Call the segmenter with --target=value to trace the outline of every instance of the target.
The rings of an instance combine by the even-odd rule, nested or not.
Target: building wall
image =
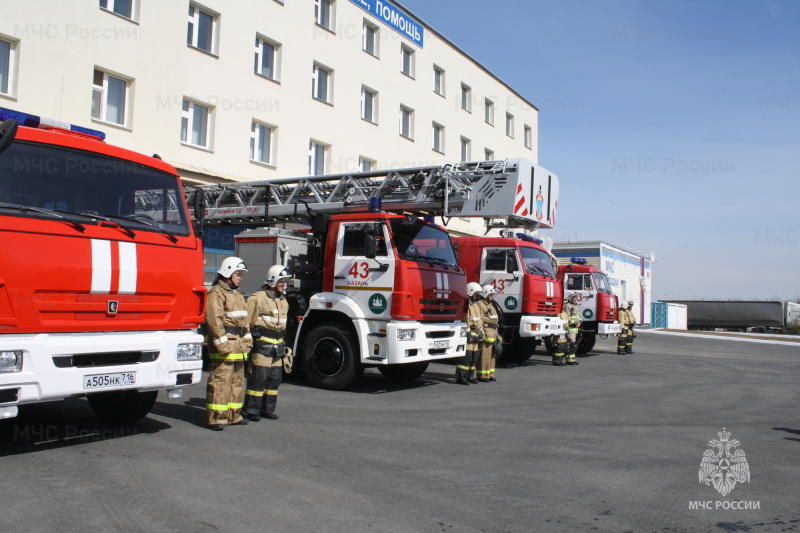
[[[552,249],[553,254],[557,257],[560,265],[569,264],[571,258],[576,257],[585,258],[590,265],[600,268],[608,277],[613,291],[618,297],[621,305],[629,300],[634,300],[633,310],[638,322],[644,324],[649,324],[651,320],[652,282],[652,263],[650,259],[603,242],[580,242],[578,243],[554,243]]]
[[[175,166],[186,182],[203,183],[308,176],[310,140],[328,145],[325,173],[356,172],[360,156],[375,161],[375,170],[459,162],[461,136],[471,139],[471,160],[483,160],[486,147],[494,151],[495,158],[520,157],[538,161],[538,109],[423,23],[424,41],[421,48],[348,0],[335,0],[331,30],[316,25],[314,0],[238,0],[234,2],[211,0],[191,4],[216,16],[213,54],[187,45],[189,1],[133,1],[132,19],[118,15],[90,0],[67,2],[32,0],[25,2],[4,2],[0,11],[0,38],[12,44],[12,84],[7,94],[0,94],[0,105],[105,131],[108,142],[148,154],[156,153]],[[120,126],[91,118],[93,72],[98,69],[129,81],[126,123]],[[187,99],[211,108],[211,141],[208,149],[186,145],[180,139],[183,100]],[[270,165],[250,161],[251,124],[255,120],[274,127],[274,159]],[[279,44],[277,82],[254,73],[256,35]],[[315,63],[333,70],[331,104],[312,99],[312,71]],[[378,91],[377,125],[361,119],[361,86]],[[378,58],[361,50],[364,20],[378,28]],[[399,135],[400,105],[413,109],[413,141]],[[402,45],[414,51],[413,78],[400,72]],[[432,150],[432,122],[445,126],[443,152]],[[434,64],[445,71],[444,96],[433,92]],[[471,113],[461,109],[461,83],[471,86]],[[494,126],[484,122],[485,98],[494,101]],[[514,138],[505,135],[505,113],[514,114]],[[524,126],[530,127],[530,146],[525,147]]]

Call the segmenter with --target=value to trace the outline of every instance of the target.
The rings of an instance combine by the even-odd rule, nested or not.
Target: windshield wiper
[[[553,275],[552,275],[548,272],[540,267],[536,266],[538,265],[529,264],[525,266],[531,269],[535,269],[535,270],[540,272],[546,276],[547,277],[553,279],[555,279]]]
[[[142,219],[143,218],[134,218],[136,219],[131,219],[133,222],[145,225],[151,227],[168,237],[173,243],[177,243],[178,241],[177,237],[170,232],[166,230],[158,225]]]
[[[0,207],[22,211],[34,212],[48,215],[56,218],[66,223],[71,225],[83,233],[87,230],[84,225],[65,217],[54,211],[35,207],[17,205],[11,204],[1,203]]]
[[[96,214],[76,212],[66,211],[59,211],[61,212],[73,215],[91,219],[96,220],[101,220],[110,223],[114,225],[113,227],[122,231],[131,238],[137,237],[134,231],[114,221],[107,216]]]

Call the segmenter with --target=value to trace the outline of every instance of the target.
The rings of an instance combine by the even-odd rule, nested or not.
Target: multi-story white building
[[[33,0],[0,4],[0,105],[104,131],[108,142],[148,154],[156,153],[176,167],[186,184],[279,178],[451,163],[459,161],[522,157],[538,162],[538,110],[496,76],[398,4],[383,0],[124,0],[80,0],[65,2]]]
[[[633,300],[635,304],[633,310],[638,322],[642,324],[649,324],[651,320],[652,284],[652,264],[655,260],[655,255],[651,253],[646,256],[628,251],[613,245],[598,241],[585,242],[553,243],[552,252],[556,257],[560,265],[569,264],[572,257],[585,258],[588,264],[601,269],[608,276],[612,291],[618,296],[621,305],[625,302]]]

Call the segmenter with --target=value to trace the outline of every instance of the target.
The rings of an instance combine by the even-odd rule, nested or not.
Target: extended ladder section
[[[522,158],[502,161],[480,162],[334,175],[210,185],[189,189],[188,205],[194,205],[194,197],[201,193],[206,207],[205,223],[211,225],[245,225],[296,222],[307,220],[311,213],[333,213],[364,212],[380,203],[382,211],[413,214],[418,216],[463,217],[483,217],[494,227],[551,228],[555,220],[558,192],[558,177]]]

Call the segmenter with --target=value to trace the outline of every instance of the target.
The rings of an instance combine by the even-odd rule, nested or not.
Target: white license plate
[[[434,349],[445,349],[449,348],[449,341],[445,340],[446,341],[434,341]]]
[[[121,373],[115,373],[84,376],[83,381],[83,389],[93,389],[131,385],[136,383],[136,372],[125,372]]]

